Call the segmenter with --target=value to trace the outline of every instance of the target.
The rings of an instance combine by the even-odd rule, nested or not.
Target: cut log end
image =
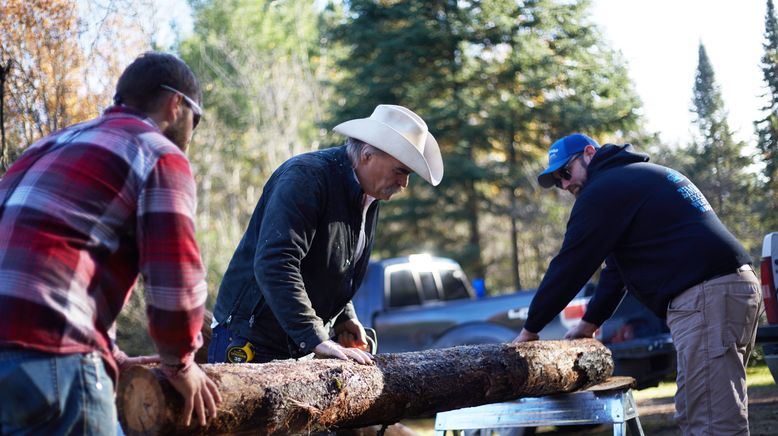
[[[157,377],[151,369],[139,366],[135,366],[122,373],[117,392],[117,409],[123,431],[128,435],[146,435],[161,434],[166,423],[165,413],[168,408],[167,401]]]

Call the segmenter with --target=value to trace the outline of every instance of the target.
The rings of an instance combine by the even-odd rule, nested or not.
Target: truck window
[[[431,271],[420,271],[419,276],[421,284],[422,293],[424,301],[438,301],[441,299],[438,292],[433,275]]]
[[[389,307],[402,307],[416,305],[420,305],[421,303],[417,288],[410,270],[398,270],[390,274],[389,302]]]
[[[464,281],[464,275],[460,270],[441,269],[440,274],[442,285],[443,300],[448,300],[465,299],[470,298],[470,294]]]

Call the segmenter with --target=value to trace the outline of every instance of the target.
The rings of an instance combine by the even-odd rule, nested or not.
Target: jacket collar
[[[346,180],[346,187],[349,200],[359,205],[358,211],[359,209],[361,212],[362,199],[365,194],[358,180],[352,164],[346,152],[346,146],[344,145],[333,149],[333,155],[337,163],[336,168],[338,168],[339,174],[342,177]]]
[[[145,113],[134,108],[121,104],[111,106],[104,110],[103,115],[104,117],[130,116],[138,118],[144,122],[157,130],[161,130],[155,121]]]

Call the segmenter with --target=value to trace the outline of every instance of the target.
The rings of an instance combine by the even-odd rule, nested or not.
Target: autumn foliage
[[[0,66],[10,67],[5,78],[4,95],[4,110],[5,142],[0,149],[0,174],[31,143],[51,132],[71,124],[94,117],[110,103],[112,88],[123,64],[144,49],[143,42],[133,38],[113,38],[111,29],[124,28],[131,30],[117,12],[106,11],[102,13],[75,0],[0,0]]]

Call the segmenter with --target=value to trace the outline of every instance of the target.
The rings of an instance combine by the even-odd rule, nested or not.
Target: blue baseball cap
[[[556,183],[553,173],[566,164],[575,155],[584,151],[585,147],[590,145],[597,149],[599,145],[595,140],[583,134],[576,133],[564,137],[553,143],[548,152],[548,166],[543,172],[538,175],[538,182],[542,187],[547,188],[553,187]]]

